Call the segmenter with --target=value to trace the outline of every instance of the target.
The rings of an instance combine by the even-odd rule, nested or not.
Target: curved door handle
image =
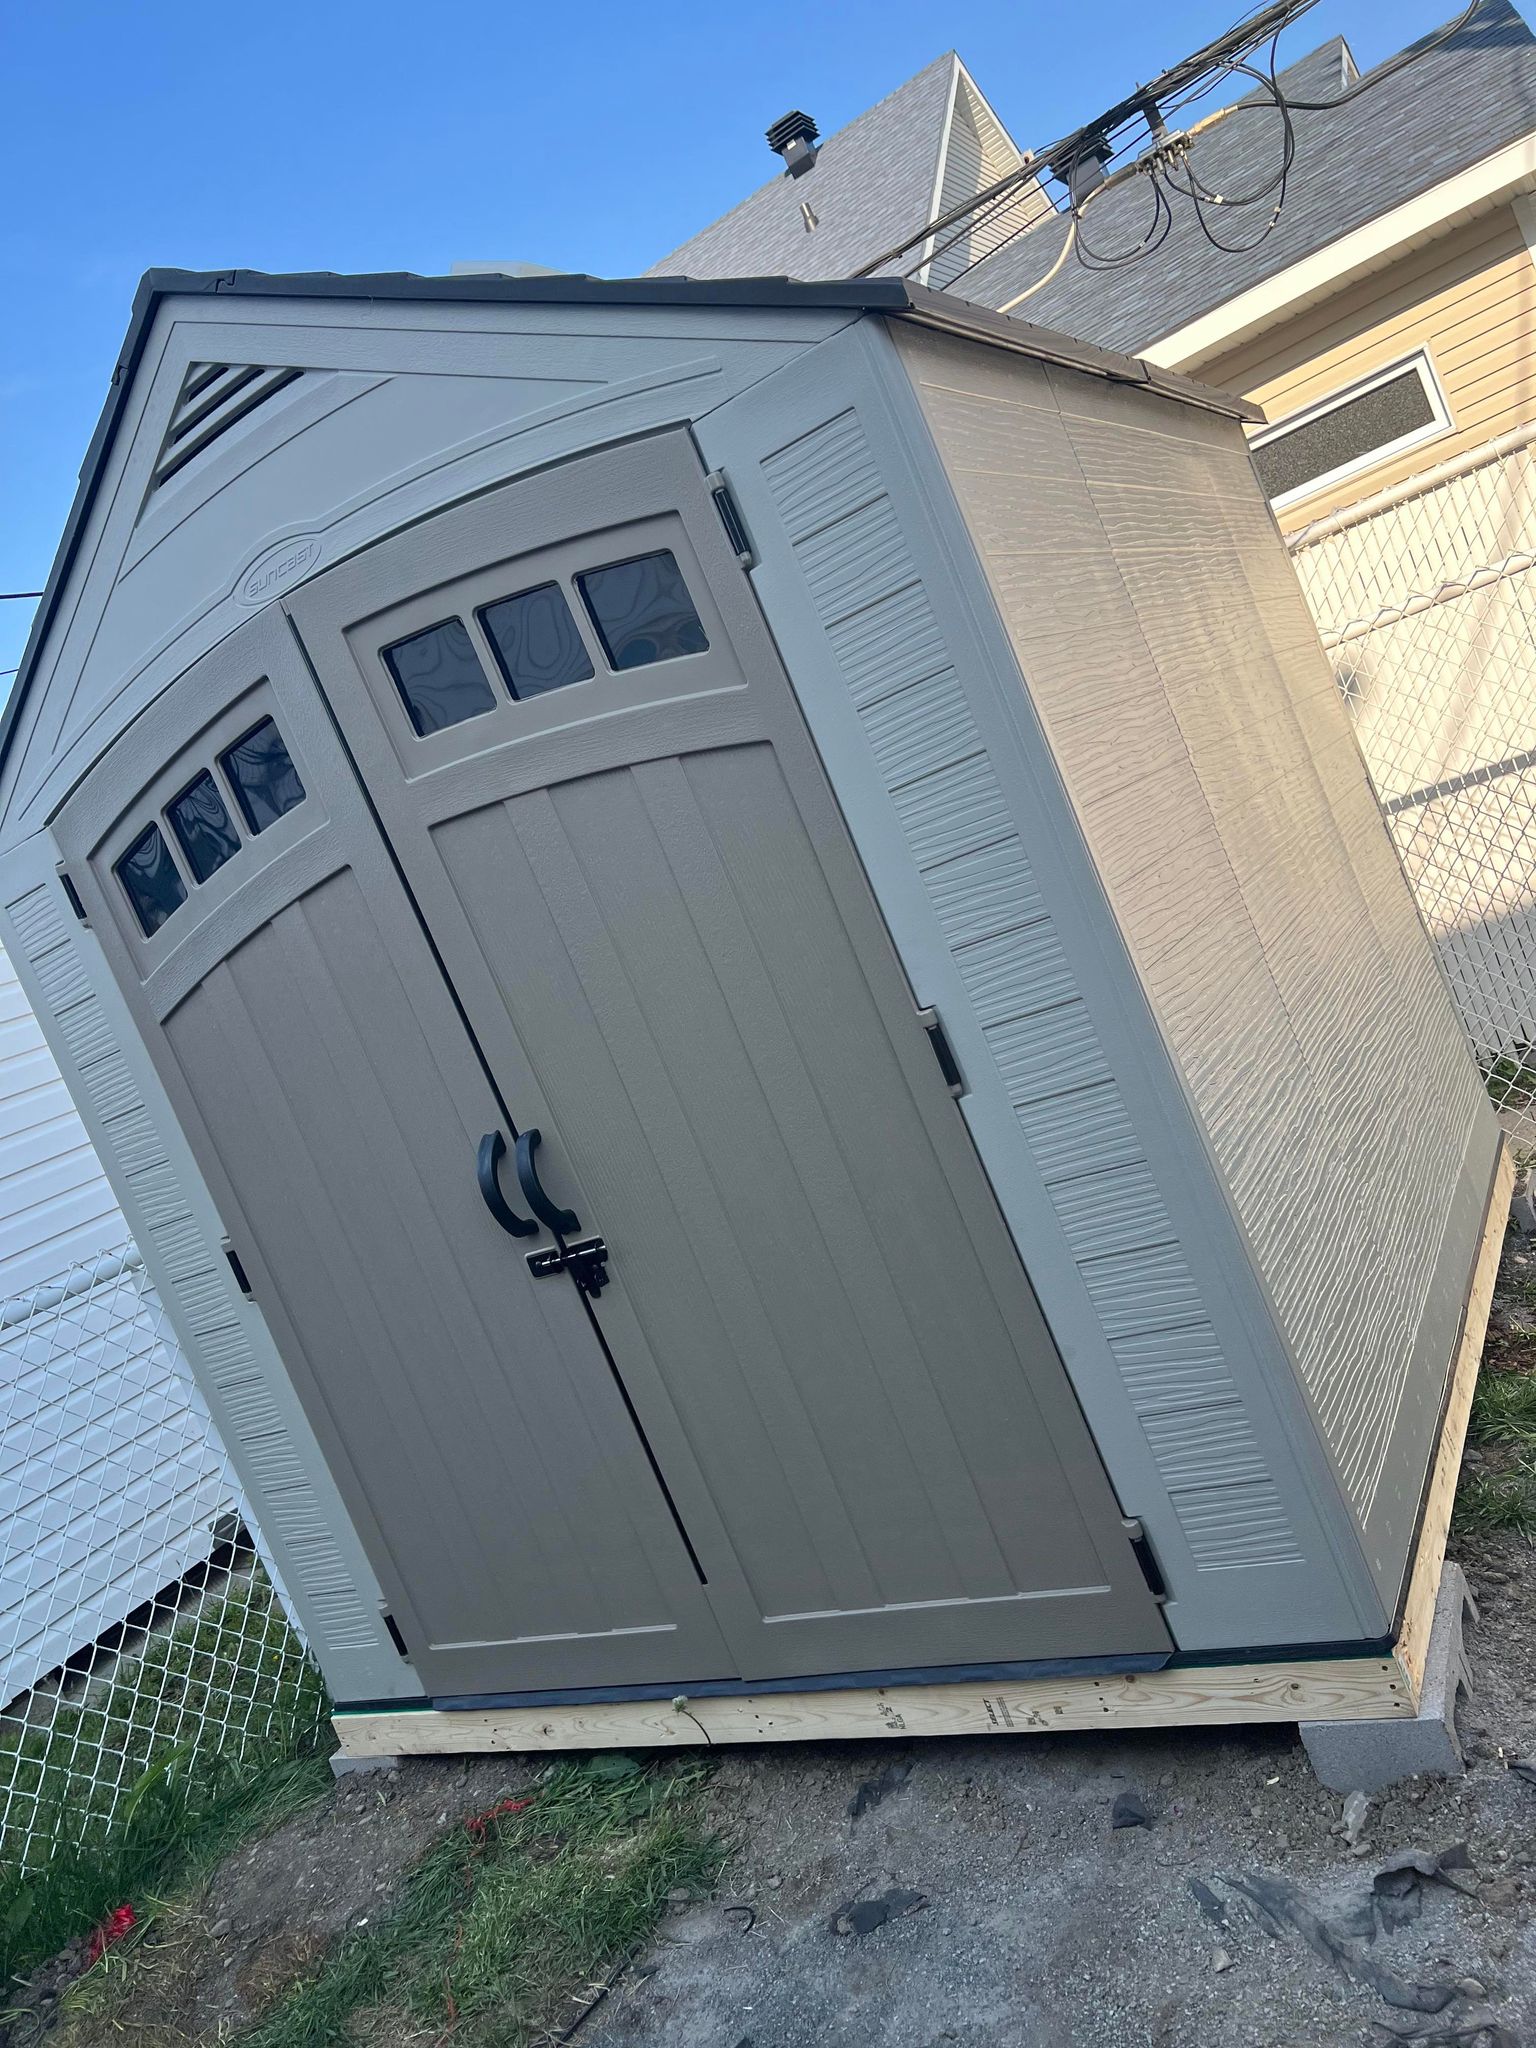
[[[541,1134],[538,1128],[528,1128],[521,1132],[516,1141],[516,1165],[519,1182],[525,1199],[535,1215],[557,1234],[573,1233],[580,1230],[580,1221],[575,1212],[558,1206],[552,1202],[540,1183],[534,1161],[534,1155],[541,1142]]]
[[[497,1223],[511,1235],[520,1236],[537,1234],[538,1224],[516,1214],[505,1200],[498,1181],[498,1166],[505,1149],[505,1142],[499,1130],[483,1136],[478,1146],[476,1166],[478,1184],[486,1206]],[[519,1153],[519,1169],[521,1173],[521,1159]]]

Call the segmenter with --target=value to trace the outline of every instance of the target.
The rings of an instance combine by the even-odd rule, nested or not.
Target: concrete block
[[[1474,1689],[1463,1640],[1463,1619],[1477,1620],[1477,1610],[1460,1567],[1448,1560],[1443,1568],[1430,1635],[1419,1713],[1412,1719],[1303,1721],[1299,1732],[1315,1772],[1322,1784],[1333,1791],[1372,1793],[1416,1775],[1448,1777],[1461,1774],[1465,1766],[1455,1725],[1457,1700]]]
[[[359,1757],[348,1757],[338,1751],[330,1757],[330,1766],[333,1774],[338,1780],[355,1774],[372,1773],[392,1773],[399,1770],[401,1759],[394,1755]]]

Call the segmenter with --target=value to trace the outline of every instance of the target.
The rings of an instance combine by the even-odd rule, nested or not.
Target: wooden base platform
[[[683,1747],[713,1744],[1018,1733],[1092,1728],[1407,1719],[1416,1715],[1461,1458],[1513,1185],[1513,1159],[1506,1144],[1496,1174],[1452,1375],[1442,1434],[1431,1474],[1400,1632],[1392,1655],[1203,1666],[1117,1676],[1010,1681],[444,1712],[427,1707],[339,1713],[333,1718],[343,1760],[357,1762],[410,1755]]]

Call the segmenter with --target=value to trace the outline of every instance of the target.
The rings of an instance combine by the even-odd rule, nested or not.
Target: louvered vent
[[[302,374],[298,369],[204,363],[190,365],[152,479],[151,488],[159,487],[226,432]]]

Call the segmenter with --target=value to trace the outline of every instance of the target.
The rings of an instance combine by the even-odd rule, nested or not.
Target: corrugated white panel
[[[68,1266],[121,1244],[128,1236],[127,1226],[7,955],[0,947],[0,1297],[8,1298],[43,1284]]]
[[[128,1227],[7,956],[0,949],[0,1646],[1,1706],[208,1557],[214,1524],[241,1505],[206,1409],[128,1239]]]

